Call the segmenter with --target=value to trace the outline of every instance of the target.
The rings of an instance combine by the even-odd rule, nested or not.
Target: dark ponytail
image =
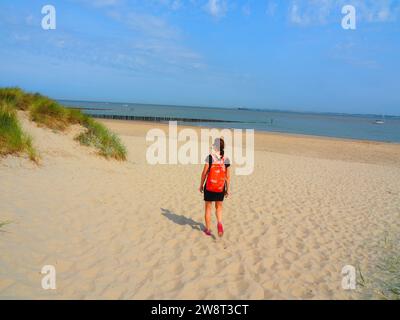
[[[224,153],[225,143],[223,139],[224,138],[216,138],[214,142],[214,146],[218,149],[221,157],[224,157]]]

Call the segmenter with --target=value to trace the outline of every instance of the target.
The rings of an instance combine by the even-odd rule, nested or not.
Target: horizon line
[[[379,117],[400,118],[400,114],[398,115],[392,114],[358,113],[337,112],[333,111],[318,111],[302,110],[278,109],[261,108],[241,107],[232,107],[208,106],[194,105],[172,104],[147,103],[135,102],[126,102],[108,101],[77,99],[79,100],[71,99],[59,98],[55,98],[55,100],[60,101],[82,102],[97,103],[124,104],[128,104],[150,106],[177,107],[192,108],[215,109],[239,110],[243,111],[276,112],[289,113],[306,114],[325,115],[348,116],[360,116]]]

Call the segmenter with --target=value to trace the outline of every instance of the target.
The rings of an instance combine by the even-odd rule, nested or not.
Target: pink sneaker
[[[218,223],[217,229],[218,227],[218,233],[219,237],[222,237],[224,234],[224,229],[222,223]]]
[[[205,235],[210,236],[212,235],[211,230],[205,229],[204,230]]]

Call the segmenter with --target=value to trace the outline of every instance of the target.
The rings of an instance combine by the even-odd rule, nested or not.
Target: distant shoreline
[[[101,119],[117,120],[132,121],[136,121],[155,122],[159,123],[172,121],[194,123],[236,123],[248,124],[252,123],[263,124],[267,124],[270,122],[264,121],[266,122],[258,121],[260,122],[252,121],[236,121],[232,120],[212,119],[185,118],[178,117],[158,116],[144,116],[124,115],[90,114],[91,117]],[[83,110],[85,109],[80,109]]]
[[[235,107],[214,107],[204,106],[184,105],[162,104],[147,103],[127,102],[114,102],[100,101],[78,100],[58,99],[54,99],[61,103],[65,102],[80,103],[92,103],[112,105],[125,105],[134,107],[135,106],[151,106],[168,107],[189,108],[196,109],[196,108],[216,110],[233,110],[253,112],[270,112],[306,115],[332,116],[353,117],[380,118],[383,114],[378,114],[368,113],[364,114],[360,113],[331,112],[328,111],[324,112],[320,112],[308,110],[304,110],[300,111],[283,109],[267,109],[257,108]],[[101,108],[93,108],[79,107],[79,109],[86,110],[111,110],[113,109]],[[400,115],[384,114],[385,117],[389,119],[400,119]],[[66,107],[72,107],[67,105],[66,105]]]

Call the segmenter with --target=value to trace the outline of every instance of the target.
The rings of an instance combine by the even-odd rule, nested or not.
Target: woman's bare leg
[[[215,203],[216,211],[216,215],[218,223],[222,223],[222,216],[223,206],[223,202],[217,202]]]
[[[205,202],[205,220],[206,228],[207,230],[211,230],[211,216],[212,202]]]

